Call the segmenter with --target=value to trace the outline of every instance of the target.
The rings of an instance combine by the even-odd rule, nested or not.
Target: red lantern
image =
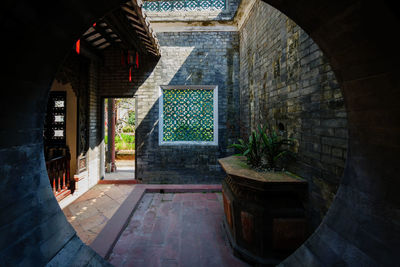
[[[75,49],[77,54],[80,54],[80,40],[79,38],[75,45]]]

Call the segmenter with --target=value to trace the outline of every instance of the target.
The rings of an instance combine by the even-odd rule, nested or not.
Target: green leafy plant
[[[259,169],[277,170],[281,169],[287,160],[295,158],[295,154],[291,149],[295,144],[295,140],[286,138],[279,134],[275,130],[265,127],[259,126],[256,131],[253,131],[249,137],[247,142],[239,138],[238,143],[230,146],[238,150],[240,154],[246,157],[248,164],[254,168]]]
[[[126,134],[122,133],[121,136],[121,137],[117,135],[115,137],[115,149],[118,150],[134,150],[135,148],[135,136],[133,135]],[[105,136],[105,142],[107,145],[108,140],[108,136]]]
[[[132,133],[134,132],[134,128],[132,126],[128,125],[122,128],[122,133]]]
[[[132,126],[136,125],[135,124],[135,113],[136,112],[133,111],[129,112],[128,124]]]
[[[128,143],[134,143],[135,141],[135,137],[134,135],[122,134],[121,134],[123,142]]]
[[[295,145],[295,140],[290,138],[285,138],[281,135],[276,132],[275,130],[269,129],[262,135],[263,140],[264,152],[264,156],[266,160],[266,165],[267,169],[271,169],[274,170],[278,169],[282,169],[284,164],[289,160],[295,158],[295,154],[292,149]]]
[[[240,151],[240,155],[246,156],[248,164],[255,168],[257,168],[261,167],[262,163],[263,150],[264,150],[263,146],[262,137],[260,134],[260,131],[253,131],[249,137],[248,141],[246,142],[241,139],[237,140],[240,143],[231,145],[230,147],[233,147]]]

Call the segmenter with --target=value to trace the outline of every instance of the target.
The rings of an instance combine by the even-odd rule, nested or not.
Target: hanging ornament
[[[137,51],[136,53],[136,67],[138,70],[139,66],[139,55]]]
[[[77,54],[80,54],[80,40],[79,38],[75,45],[75,49]]]
[[[132,82],[132,67],[130,67],[129,70],[129,82]]]

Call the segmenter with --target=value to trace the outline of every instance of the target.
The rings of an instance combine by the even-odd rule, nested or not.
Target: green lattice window
[[[161,86],[160,94],[160,134],[159,136],[160,144],[190,144],[217,145],[217,125],[218,117],[217,92],[216,86]]]
[[[144,1],[143,7],[145,11],[152,12],[180,11],[192,11],[215,10],[222,10],[226,8],[226,0],[161,0],[159,1]]]

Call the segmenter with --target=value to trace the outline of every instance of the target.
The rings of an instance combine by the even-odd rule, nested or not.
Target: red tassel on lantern
[[[139,56],[137,51],[136,53],[136,67],[138,70],[139,66]]]
[[[129,82],[132,82],[132,67],[130,67],[129,70]]]

